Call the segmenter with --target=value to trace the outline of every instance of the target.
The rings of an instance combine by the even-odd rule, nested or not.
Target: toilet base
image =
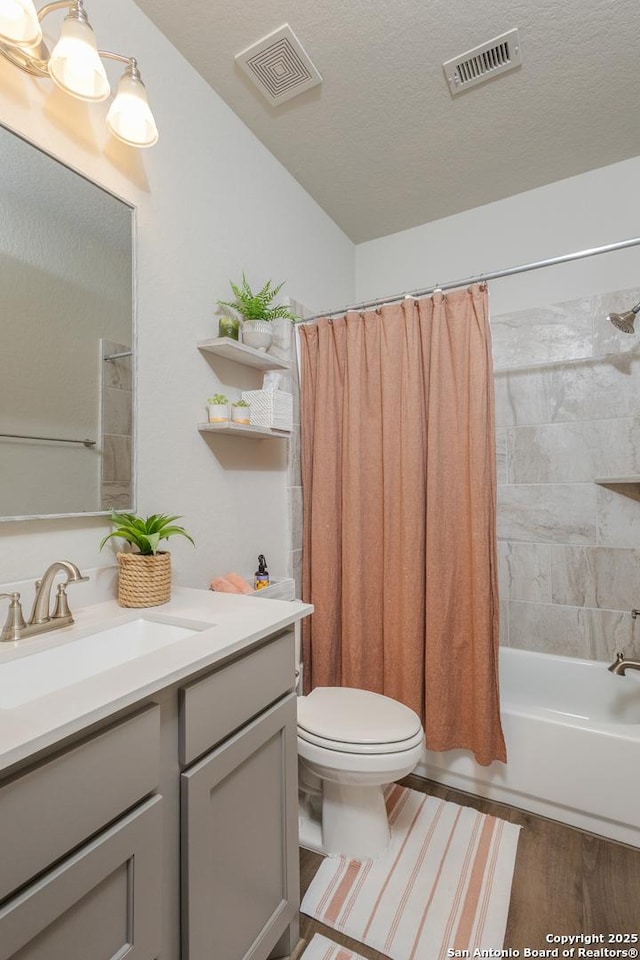
[[[321,819],[315,814],[317,812],[304,803],[304,798],[300,800],[298,821],[299,831],[299,845],[307,850],[324,855],[325,852],[322,846],[322,828]]]
[[[364,786],[324,781],[320,821],[318,805],[301,796],[299,821],[300,845],[313,851],[332,856],[343,856],[354,860],[375,859],[384,853],[390,841],[390,833],[382,786]]]
[[[323,782],[322,823],[323,846],[326,852],[331,855],[341,854],[351,859],[375,858],[384,853],[391,839],[382,786],[363,786],[327,781]]]

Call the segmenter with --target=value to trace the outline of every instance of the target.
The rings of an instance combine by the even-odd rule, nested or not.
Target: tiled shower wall
[[[290,347],[289,351],[290,369],[290,389],[293,395],[293,428],[291,438],[288,444],[288,489],[290,532],[289,576],[294,577],[296,588],[296,597],[302,598],[302,555],[303,533],[303,509],[300,446],[301,429],[300,422],[300,383],[297,352],[297,334],[294,328],[290,326]],[[298,317],[302,318],[310,315],[311,311],[298,301],[289,298],[288,307]]]
[[[100,343],[101,355],[101,383],[102,449],[100,482],[101,486],[101,509],[125,510],[134,508],[131,466],[133,393],[132,395],[132,356],[122,357],[109,361],[104,359],[114,354],[131,352],[131,346],[102,339]]]
[[[640,657],[640,620],[632,620],[631,609],[640,606],[640,333],[630,336],[616,330],[606,319],[608,312],[628,310],[640,300],[640,288],[611,293],[491,318],[495,377],[498,474],[499,579],[501,602],[501,642],[510,646],[572,656],[608,660],[618,651]],[[637,483],[617,484],[594,481],[637,476]]]
[[[295,594],[299,599],[302,595],[302,540],[303,536],[302,515],[302,497],[300,451],[300,396],[295,329],[288,319],[279,319],[273,322],[274,332],[274,341],[268,352],[290,363],[283,389],[293,394],[293,423],[291,435],[287,443],[287,468],[288,532],[289,548],[287,570],[282,572],[295,580]],[[304,305],[290,298],[283,301],[295,316],[302,317],[309,314]]]

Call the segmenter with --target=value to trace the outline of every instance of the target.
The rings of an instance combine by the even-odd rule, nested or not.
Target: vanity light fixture
[[[42,34],[37,14],[31,0],[3,0],[0,10],[0,41],[14,44],[35,44],[41,41]]]
[[[31,0],[0,0],[0,53],[18,67],[36,77],[49,77],[65,92],[82,100],[96,102],[108,99],[110,87],[102,60],[111,59],[126,64],[116,95],[110,107],[106,122],[112,134],[122,141],[136,147],[150,147],[158,141],[158,131],[148,103],[146,92],[135,58],[98,49],[94,32],[89,23],[82,0],[53,0],[37,12]],[[44,41],[40,24],[47,14],[66,7],[68,12],[63,22],[59,39],[50,53]]]

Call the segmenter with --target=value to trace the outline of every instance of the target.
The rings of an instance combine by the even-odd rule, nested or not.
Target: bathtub
[[[625,677],[610,674],[606,663],[500,648],[500,670],[502,720],[508,756],[507,765],[495,762],[485,768],[477,765],[468,751],[454,750],[441,753],[426,751],[415,773],[458,789],[510,805],[640,848],[640,672],[630,670]]]

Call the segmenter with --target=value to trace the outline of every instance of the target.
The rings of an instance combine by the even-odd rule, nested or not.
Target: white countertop
[[[26,664],[32,655],[90,635],[99,630],[143,617],[164,621],[197,625],[197,632],[154,651],[70,684],[61,679],[57,690],[9,709],[0,707],[0,770],[5,769],[64,738],[201,670],[277,631],[296,622],[312,612],[313,606],[298,601],[268,600],[253,596],[232,595],[203,590],[173,587],[171,602],[160,606],[141,609],[120,607],[115,600],[74,608],[75,623],[71,626],[13,643],[0,643],[0,679],[3,666],[18,658]],[[40,669],[37,654],[33,659],[34,671]]]

